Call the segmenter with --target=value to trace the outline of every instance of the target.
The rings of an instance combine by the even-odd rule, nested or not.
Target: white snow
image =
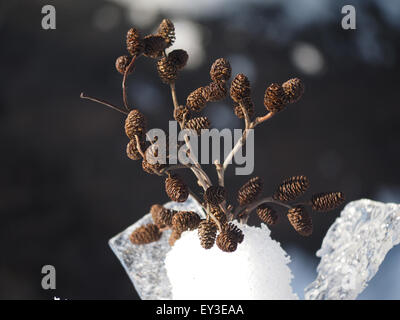
[[[293,293],[290,283],[293,277],[288,265],[290,259],[279,243],[271,239],[269,229],[264,225],[260,228],[235,223],[244,232],[244,240],[233,253],[227,253],[222,251],[215,245],[209,250],[202,248],[198,237],[197,230],[184,232],[181,237],[167,254],[165,261],[166,270],[172,287],[172,293],[173,299],[261,299],[298,299],[297,295]]]

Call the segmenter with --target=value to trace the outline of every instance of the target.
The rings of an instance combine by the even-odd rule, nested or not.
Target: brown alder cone
[[[200,87],[195,90],[188,95],[186,104],[188,108],[192,111],[198,112],[202,110],[206,105],[207,101],[204,97],[203,94],[203,87]]]
[[[198,235],[200,239],[201,246],[206,249],[209,249],[214,245],[217,231],[217,229],[216,225],[212,221],[202,220],[201,221],[198,227]]]
[[[258,196],[261,192],[263,187],[263,182],[261,178],[259,177],[253,177],[239,189],[237,197],[237,200],[240,206],[246,205],[254,201]]]
[[[224,58],[218,58],[212,65],[210,71],[210,75],[211,79],[215,82],[224,81],[230,80],[229,79],[231,75],[231,67],[229,61]]]
[[[131,235],[130,236],[130,241],[134,244],[146,244],[157,241],[160,239],[162,234],[159,229],[155,224],[148,224],[140,227],[133,231]]]
[[[174,111],[174,119],[179,122],[182,122],[185,118],[185,122],[190,116],[190,112],[187,106],[179,105]]]
[[[133,139],[135,135],[142,136],[145,134],[146,130],[146,119],[144,115],[138,110],[134,109],[129,112],[125,121],[125,132],[128,137],[128,138]]]
[[[131,60],[131,57],[130,57],[126,55],[122,55],[116,59],[115,65],[116,69],[119,73],[123,75]],[[132,73],[132,69],[131,71],[127,73],[129,74]]]
[[[168,59],[175,65],[178,70],[179,70],[185,67],[187,63],[189,57],[186,51],[182,49],[178,49],[171,51],[168,55]]]
[[[174,245],[176,241],[180,238],[182,233],[175,231],[177,230],[172,230],[171,234],[169,238],[169,245],[172,246]]]
[[[219,206],[210,205],[210,211],[217,220],[222,226],[226,224],[227,222],[227,217],[225,213],[221,210]]]
[[[340,192],[326,192],[324,193],[319,193],[312,196],[311,200],[312,206],[312,210],[324,212],[333,210],[342,205],[345,200],[345,198],[344,193]]]
[[[126,153],[129,159],[130,158],[132,160],[138,160],[142,158],[142,156],[138,150],[136,138],[132,139],[131,139],[127,145],[126,149]],[[145,147],[145,143],[143,138],[139,138],[140,142],[139,142],[142,149],[143,151]]]
[[[169,84],[173,83],[177,80],[178,70],[174,63],[168,58],[166,57],[162,57],[157,63],[157,70],[160,78],[164,83]]]
[[[224,82],[211,82],[210,84],[204,87],[203,88],[202,92],[203,96],[206,101],[213,102],[218,101],[224,99],[227,95],[227,90]]]
[[[230,91],[230,95],[233,100],[237,103],[239,103],[245,98],[250,96],[251,91],[250,87],[250,83],[247,77],[243,74],[238,74],[234,79],[231,84]]]
[[[223,231],[227,233],[238,243],[242,243],[244,238],[243,231],[234,224],[230,222],[223,226]]]
[[[204,195],[204,199],[209,203],[215,206],[217,206],[221,203],[226,200],[226,189],[222,186],[210,186],[206,191]]]
[[[262,221],[267,224],[271,226],[276,224],[278,219],[278,216],[275,210],[265,204],[262,204],[258,206],[256,210],[257,214]]]
[[[313,228],[312,220],[310,216],[306,210],[304,206],[300,205],[297,206],[292,208],[288,210],[288,212],[287,216],[289,221],[293,227],[300,235],[304,236],[308,236],[312,234]]]
[[[167,43],[164,38],[158,35],[147,35],[143,40],[144,46],[144,50],[143,54],[147,57],[152,58],[158,58],[162,56],[163,50],[167,47]]]
[[[126,43],[127,51],[133,56],[139,56],[144,50],[144,44],[142,39],[141,38],[139,30],[135,28],[130,28],[132,29],[129,29],[126,35]]]
[[[187,129],[195,130],[198,135],[200,135],[202,129],[209,129],[210,127],[210,122],[208,118],[206,117],[196,117],[187,121],[185,127]]]
[[[143,159],[142,162],[142,169],[146,172],[150,174],[159,174],[160,172],[160,170],[164,169],[166,166],[166,164],[154,163],[154,164],[149,162],[145,159]]]
[[[193,230],[197,228],[200,222],[200,218],[197,214],[197,213],[189,211],[180,211],[176,213],[175,213],[173,217],[172,218],[172,226],[174,230],[181,233],[188,230]]]
[[[174,42],[176,37],[175,36],[175,29],[174,25],[171,20],[167,19],[163,19],[158,28],[158,30],[157,34],[163,38],[165,38],[164,39],[166,43],[166,48],[171,47]]]
[[[150,208],[150,212],[153,220],[156,225],[161,228],[168,227],[172,227],[172,218],[176,211],[169,209],[163,207],[163,206],[159,204],[155,204]]]
[[[303,82],[298,78],[294,78],[289,80],[282,84],[282,87],[284,91],[285,95],[285,99],[287,103],[294,103],[298,101],[299,101],[303,94],[305,89]]]
[[[281,111],[285,108],[286,104],[286,96],[282,86],[279,85],[275,83],[273,83],[266,89],[264,97],[264,105],[268,111],[276,113]]]
[[[234,252],[237,248],[238,243],[237,242],[235,237],[232,233],[228,233],[228,232],[223,231],[221,232],[220,232],[216,239],[216,243],[220,250],[224,251],[225,252]]]
[[[249,116],[249,118],[252,118],[255,112],[254,105],[253,101],[252,101],[251,97],[247,97],[243,99],[241,103],[247,112]],[[241,119],[245,118],[241,107],[240,104],[239,104],[235,102],[234,105],[234,112],[237,117]]]
[[[185,202],[187,199],[189,195],[189,191],[187,186],[183,179],[178,175],[176,174],[172,174],[167,177],[165,181],[165,189],[168,196],[172,201],[179,202]]]
[[[294,176],[290,178],[284,180],[281,184],[277,189],[273,196],[274,200],[279,200],[285,202],[291,201],[295,199],[304,194],[307,190],[309,186],[309,182],[306,176],[301,175],[299,176]]]

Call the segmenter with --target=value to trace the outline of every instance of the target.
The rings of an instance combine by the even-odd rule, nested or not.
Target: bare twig
[[[139,136],[137,135],[134,136],[136,142],[136,146],[138,151],[142,157],[144,159],[145,159],[145,155],[141,147],[140,140]]]
[[[273,117],[276,113],[274,112],[269,112],[269,113],[261,117],[257,117],[253,122],[252,124],[252,128],[256,127],[259,124],[268,120]]]
[[[214,163],[215,165],[218,178],[218,181],[220,186],[224,186],[224,172],[223,167],[218,160],[215,160]]]
[[[191,167],[191,168],[193,172],[196,176],[198,180],[199,185],[205,190],[210,186],[212,185],[212,184],[208,176],[201,167],[201,166],[198,162],[193,156],[192,150],[191,146],[190,141],[187,135],[185,135],[184,139],[189,151],[189,156],[193,163],[194,167]],[[176,92],[176,88],[174,83],[172,83],[171,85],[170,83],[171,94],[173,102],[174,108],[174,113],[178,108],[179,104],[177,98]],[[180,123],[181,129],[183,129],[183,125],[184,124]],[[164,54],[165,56],[165,51]]]
[[[125,70],[122,82],[123,100],[125,108],[129,112],[128,102],[127,99],[127,90],[126,80],[128,75],[131,71],[133,65],[137,57],[135,54],[131,60],[131,61]]]
[[[80,98],[89,100],[106,106],[110,108],[126,115],[128,114],[128,113],[124,111],[112,104],[103,100],[91,97],[86,95],[82,92],[80,95]]]
[[[266,197],[251,203],[247,206],[241,207],[240,206],[235,209],[234,216],[237,217],[246,213],[248,214],[250,213],[256,208],[260,205],[264,203],[273,203],[287,208],[291,210],[292,206],[288,204],[278,200],[276,200],[271,197]]]
[[[224,161],[223,168],[225,171],[228,166],[232,160],[234,156],[240,149],[244,144],[248,136],[249,130],[253,129],[258,125],[268,120],[273,117],[276,113],[270,112],[267,114],[261,117],[257,117],[253,122],[250,122],[249,116],[247,111],[245,107],[241,104],[240,104],[245,120],[245,129],[243,134],[241,138],[235,145]]]

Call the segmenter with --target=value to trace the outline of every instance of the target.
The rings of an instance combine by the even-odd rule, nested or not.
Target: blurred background
[[[0,299],[51,299],[55,296],[65,299],[138,299],[137,295],[123,269],[107,244],[108,240],[147,213],[151,204],[168,202],[162,178],[144,173],[140,163],[126,157],[125,148],[128,141],[123,130],[124,118],[121,114],[79,98],[81,91],[122,106],[121,76],[114,68],[115,59],[125,53],[125,32],[134,25],[145,34],[154,32],[162,18],[167,17],[175,23],[177,40],[172,49],[183,48],[189,52],[189,64],[180,74],[177,86],[179,100],[182,104],[192,90],[209,82],[209,67],[219,56],[228,58],[235,73],[244,73],[250,78],[257,114],[265,112],[262,103],[265,88],[272,82],[282,82],[296,76],[304,80],[307,89],[302,100],[257,129],[255,135],[256,153],[255,174],[264,178],[266,192],[272,192],[281,179],[302,173],[310,178],[312,192],[341,190],[349,201],[366,198],[388,202],[400,202],[399,95],[400,2],[392,0],[343,1],[339,0],[210,0],[204,1],[152,0],[20,1],[1,1],[0,8],[0,82],[0,135],[2,151],[0,161]],[[327,214],[314,214],[314,234],[307,239],[297,235],[284,218],[272,231],[272,235],[292,257],[295,290],[302,296],[304,287],[315,279],[318,260],[315,255],[328,228],[340,213],[339,209]],[[169,88],[158,79],[154,60],[140,59],[128,84],[130,103],[147,115],[150,127],[167,128],[172,109]],[[369,299],[400,299],[400,248],[393,248],[375,278],[360,298]],[[241,128],[244,124],[233,115],[230,97],[223,102],[210,104],[204,111],[216,128]],[[44,291],[41,286],[41,267],[48,264],[54,265],[57,272],[57,289]],[[356,7],[357,30],[341,29],[341,7],[350,3]],[[56,30],[43,30],[41,9],[47,3],[56,7]],[[231,198],[248,177],[235,175],[232,165],[225,175]],[[259,223],[254,217],[250,224]]]

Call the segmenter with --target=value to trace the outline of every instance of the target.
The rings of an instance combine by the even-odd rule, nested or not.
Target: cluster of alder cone
[[[237,208],[227,204],[227,191],[224,185],[224,174],[228,161],[223,164],[215,163],[219,184],[213,184],[198,162],[188,165],[171,165],[149,161],[149,149],[157,150],[157,141],[146,142],[147,122],[145,116],[137,109],[130,109],[127,102],[126,89],[126,77],[133,72],[134,64],[138,57],[143,56],[155,59],[159,76],[162,81],[170,86],[174,106],[173,113],[174,118],[179,124],[181,129],[191,129],[200,135],[202,129],[208,129],[211,124],[207,117],[193,115],[203,110],[208,103],[224,99],[228,94],[228,81],[231,76],[231,66],[225,58],[219,58],[213,63],[210,70],[210,83],[195,90],[188,95],[184,106],[178,103],[175,88],[175,83],[179,72],[188,62],[188,53],[181,49],[173,50],[167,54],[165,50],[175,42],[175,27],[169,19],[163,19],[156,33],[142,37],[138,29],[132,28],[127,32],[126,47],[129,55],[124,55],[116,59],[116,68],[122,75],[123,98],[126,111],[100,100],[81,95],[81,97],[102,103],[127,115],[125,122],[125,132],[130,140],[127,146],[127,156],[133,160],[142,160],[142,168],[148,173],[166,177],[165,182],[166,193],[173,202],[185,202],[191,194],[201,204],[206,214],[206,218],[202,220],[196,212],[170,210],[158,204],[153,205],[150,210],[154,223],[144,225],[134,230],[130,237],[131,242],[135,244],[145,244],[160,240],[163,230],[172,229],[169,242],[171,247],[184,231],[197,229],[201,246],[209,250],[215,243],[223,251],[232,253],[243,240],[243,232],[231,221],[235,219],[246,222],[250,213],[255,210],[260,219],[269,226],[277,223],[278,215],[272,206],[285,208],[287,217],[292,226],[300,235],[307,236],[312,233],[312,220],[306,209],[309,205],[313,211],[326,211],[333,210],[344,202],[344,195],[340,192],[319,193],[312,196],[310,200],[305,202],[291,203],[306,192],[309,186],[309,180],[304,176],[295,176],[283,181],[270,197],[260,197],[263,187],[263,180],[254,176],[237,191]],[[233,101],[233,110],[236,116],[245,121],[245,130],[242,138],[231,152],[231,156],[244,144],[249,130],[264,122],[283,110],[286,106],[299,100],[304,92],[304,86],[301,80],[297,78],[290,79],[281,85],[273,83],[266,89],[264,97],[265,115],[255,117],[255,108],[251,96],[251,87],[248,78],[243,74],[237,74],[231,83],[229,90],[230,96]],[[192,192],[176,171],[183,168],[192,170],[203,190],[203,200]],[[190,141],[185,140],[188,147],[190,156]]]

